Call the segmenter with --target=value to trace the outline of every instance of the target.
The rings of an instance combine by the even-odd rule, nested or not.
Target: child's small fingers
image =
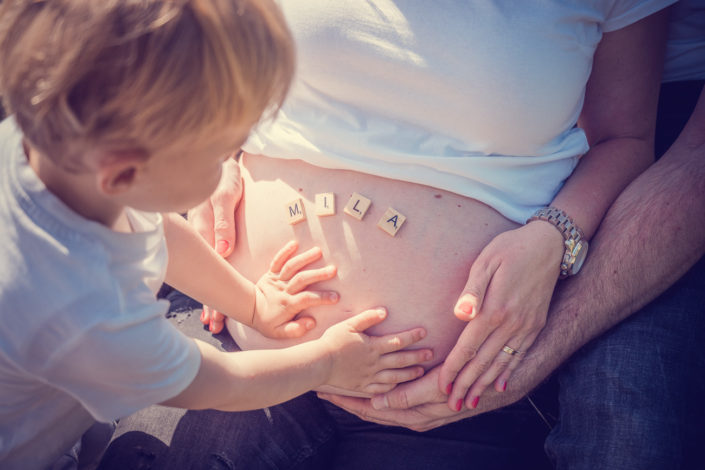
[[[387,369],[379,371],[374,377],[375,383],[384,384],[397,384],[410,381],[416,379],[424,374],[424,369],[418,365],[413,367],[409,367],[398,369]]]
[[[328,305],[335,304],[339,299],[337,292],[331,291],[305,291],[293,296],[290,305],[290,311],[295,312],[300,312],[305,309],[321,305]]]
[[[363,332],[369,328],[383,321],[387,315],[386,308],[380,307],[378,308],[364,311],[346,320],[345,323],[355,331],[359,332]]]
[[[433,353],[431,349],[419,349],[417,350],[413,350],[401,351],[385,354],[379,358],[378,365],[384,369],[396,369],[408,367],[429,361],[433,358]]]
[[[286,244],[275,255],[270,265],[270,271],[274,273],[279,273],[289,258],[295,253],[298,248],[298,242],[297,243],[294,239]]]
[[[298,272],[306,266],[316,261],[322,257],[322,250],[318,247],[314,247],[287,260],[279,272],[279,278],[284,281],[288,281],[294,277]]]
[[[385,354],[400,350],[423,339],[426,335],[426,330],[423,328],[415,328],[401,332],[375,338],[374,341],[379,345],[381,354]]]
[[[275,331],[275,337],[279,339],[293,338],[297,338],[302,336],[315,327],[316,323],[312,317],[301,317],[301,318],[288,322],[279,326]]]
[[[286,289],[288,293],[293,294],[300,292],[312,284],[330,279],[336,276],[337,270],[335,266],[330,265],[322,268],[301,271],[295,274],[291,279]]]

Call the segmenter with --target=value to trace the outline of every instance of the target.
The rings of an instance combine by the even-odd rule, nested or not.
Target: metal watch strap
[[[583,232],[565,212],[554,207],[549,206],[537,210],[526,222],[527,223],[536,220],[542,220],[550,223],[556,227],[563,237],[565,242],[564,249],[564,255],[561,264],[561,278],[569,277],[569,271],[574,260],[572,256],[572,249],[577,242],[581,241],[584,237]]]

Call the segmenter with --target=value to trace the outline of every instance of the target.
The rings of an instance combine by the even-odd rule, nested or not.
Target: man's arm
[[[526,358],[534,358],[520,369],[535,368],[542,380],[578,349],[591,340],[617,324],[658,296],[683,275],[705,252],[705,93],[701,93],[699,101],[690,119],[677,140],[661,159],[645,172],[624,191],[610,209],[593,241],[588,261],[579,276],[564,282],[556,292],[546,328]],[[525,376],[530,370],[516,371]]]
[[[432,372],[413,383],[400,386],[382,397],[375,397],[372,402],[376,407],[413,408],[406,410],[377,410],[366,400],[333,397],[331,401],[368,420],[424,430],[511,404],[532,390],[582,346],[629,316],[655,298],[685,273],[705,252],[705,93],[701,93],[699,101],[689,121],[677,140],[661,159],[629,185],[613,204],[592,241],[589,259],[578,276],[561,283],[552,302],[546,326],[511,377],[506,392],[486,391],[477,409],[455,413],[444,409],[446,397],[437,392]],[[443,403],[428,403],[434,399]]]

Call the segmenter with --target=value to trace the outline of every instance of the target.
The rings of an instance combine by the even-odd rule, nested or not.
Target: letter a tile
[[[398,231],[407,218],[399,212],[394,209],[389,207],[381,218],[378,222],[377,226],[383,230],[391,236],[395,236]]]
[[[335,215],[335,193],[320,193],[315,195],[315,212],[317,216],[328,216]]]
[[[344,209],[345,213],[359,220],[363,220],[362,219],[369,208],[371,204],[371,200],[357,193],[354,193],[348,201]]]
[[[288,219],[289,224],[293,225],[305,220],[306,220],[304,209],[303,200],[299,198],[290,202],[286,204],[286,208]]]

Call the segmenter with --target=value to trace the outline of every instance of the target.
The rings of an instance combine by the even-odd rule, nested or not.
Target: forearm
[[[611,204],[626,186],[653,162],[653,147],[657,106],[667,25],[668,11],[661,11],[625,28],[604,35],[594,55],[593,70],[586,87],[584,106],[577,124],[585,131],[591,149],[582,157],[578,166],[552,204],[567,212],[583,231],[588,239],[592,237]]]
[[[547,324],[512,379],[513,385],[531,387],[543,379],[580,347],[618,323],[655,298],[687,271],[705,252],[705,127],[705,100],[702,96],[688,124],[676,142],[662,158],[639,177],[621,194],[610,209],[593,241],[586,265],[575,278],[562,282],[552,303]]]
[[[216,409],[224,411],[242,411],[262,408],[284,402],[322,384],[326,381],[329,365],[325,354],[317,341],[306,343],[282,350],[267,350],[232,352],[223,352],[206,343],[196,340],[202,356],[201,366],[193,382],[178,396],[166,401],[162,405],[193,409]]]
[[[648,136],[640,138],[612,138],[596,144],[581,159],[576,169],[553,201],[551,205],[565,211],[583,231],[587,239],[591,239],[609,207],[628,184],[653,163],[653,140]]]
[[[164,227],[169,257],[166,279],[167,283],[197,300],[245,324],[251,324],[255,305],[255,285],[238,272],[211,248],[207,244],[188,224],[183,218],[176,214],[164,214]]]

